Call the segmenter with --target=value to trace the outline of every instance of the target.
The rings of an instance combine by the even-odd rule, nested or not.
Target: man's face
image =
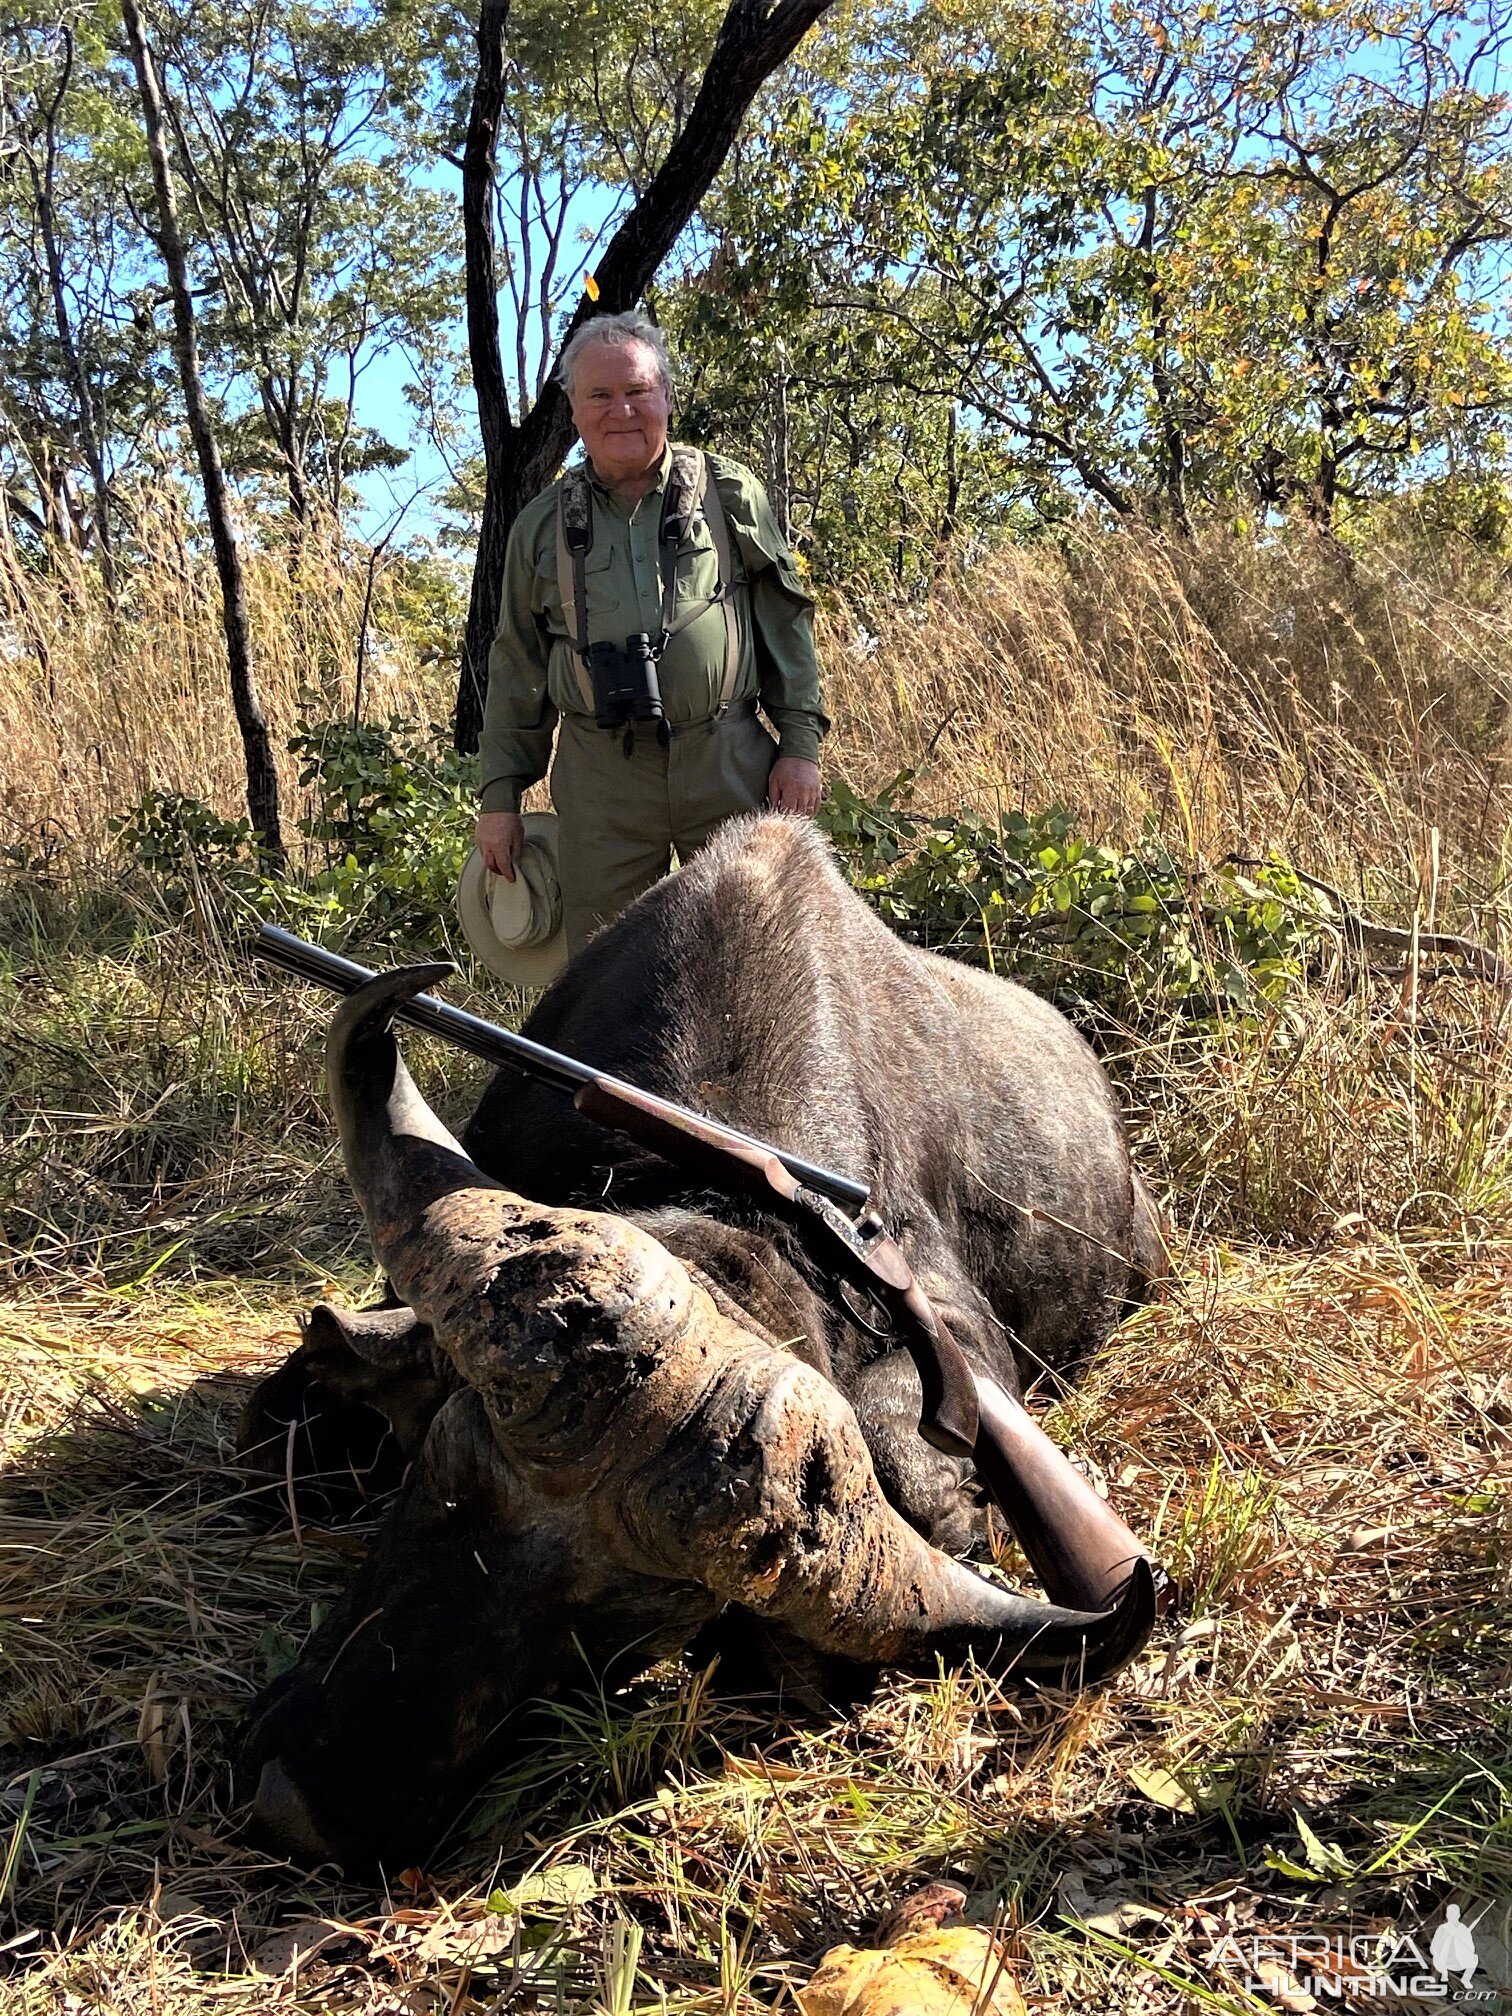
[[[591,343],[576,361],[570,403],[572,418],[596,472],[610,484],[638,477],[659,463],[667,444],[671,402],[659,377],[656,357],[647,345],[638,342],[622,345]]]

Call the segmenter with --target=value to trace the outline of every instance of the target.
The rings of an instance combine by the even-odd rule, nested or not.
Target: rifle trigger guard
[[[898,1335],[913,1357],[922,1381],[923,1403],[919,1427],[921,1435],[932,1446],[954,1456],[972,1456],[978,1428],[976,1393],[971,1368],[916,1280],[878,1214],[868,1209],[854,1221],[830,1200],[800,1185],[793,1199],[826,1225],[864,1272],[862,1280],[851,1284],[887,1311],[894,1329],[874,1335]],[[845,1299],[846,1312],[855,1317],[854,1304]],[[867,1276],[881,1285],[870,1289]],[[873,1327],[858,1318],[865,1330]]]
[[[844,1276],[837,1274],[832,1277],[836,1297],[851,1321],[865,1333],[879,1340],[888,1340],[896,1336],[896,1327],[881,1301],[876,1297],[854,1287]],[[853,1297],[864,1300],[865,1314],[860,1306]]]

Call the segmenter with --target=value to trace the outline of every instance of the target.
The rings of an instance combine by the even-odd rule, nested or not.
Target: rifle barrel
[[[597,1085],[655,1103],[671,1123],[694,1121],[704,1130],[716,1125],[731,1143],[775,1157],[798,1182],[857,1212],[869,1202],[868,1186],[669,1101],[662,1100],[608,1074],[597,1072],[583,1062],[505,1029],[426,993],[395,1005],[395,1017],[491,1063],[542,1081],[571,1096],[586,1085]],[[376,977],[375,970],[304,940],[278,926],[264,924],[250,948],[254,958],[335,993],[348,996]]]

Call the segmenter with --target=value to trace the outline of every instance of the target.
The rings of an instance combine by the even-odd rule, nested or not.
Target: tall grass
[[[1150,828],[1191,868],[1274,851],[1333,885],[1359,913],[1423,931],[1463,930],[1506,956],[1512,945],[1512,602],[1503,566],[1478,555],[1401,543],[1357,556],[1297,528],[1262,541],[1213,531],[1189,546],[1128,534],[1078,536],[1059,549],[1006,549],[948,585],[926,608],[830,620],[825,668],[837,720],[837,762],[862,791],[875,790],[900,766],[916,770],[914,802],[935,811],[1069,804],[1086,836],[1126,845]],[[1423,989],[1385,952],[1341,962],[1274,1017],[1184,1037],[1179,1020],[1123,1037],[1112,1060],[1140,1132],[1141,1154],[1187,1229],[1314,1240],[1342,1222],[1451,1225],[1460,1238],[1512,1220],[1512,1024],[1506,992],[1444,980]]]
[[[155,786],[203,798],[227,816],[245,816],[245,768],[230,701],[217,578],[176,488],[165,485],[139,506],[133,528],[138,554],[125,576],[120,608],[109,609],[96,574],[60,562],[51,572],[27,573],[14,558],[0,568],[0,843],[63,858],[73,871],[103,862],[109,820]],[[453,672],[440,659],[435,624],[449,609],[445,573],[433,565],[417,597],[416,570],[402,557],[373,568],[374,593],[363,647],[367,549],[334,535],[306,538],[296,557],[278,540],[250,538],[243,547],[258,685],[278,751],[285,802],[296,800],[295,767],[283,746],[301,717],[350,715],[359,701],[367,718],[397,712],[422,720],[449,718]]]
[[[920,794],[931,806],[1069,803],[1093,836],[1127,840],[1148,820],[1196,860],[1277,847],[1347,890],[1383,889],[1405,916],[1421,905],[1425,921],[1455,907],[1464,918],[1503,915],[1512,828],[1512,601],[1500,564],[1468,556],[1457,565],[1409,544],[1357,556],[1295,527],[1262,542],[1215,530],[1189,546],[1138,534],[1085,534],[1058,548],[1007,548],[951,582],[926,607],[830,625],[826,664],[841,766],[865,790],[899,762],[918,769]]]
[[[1071,805],[1086,836],[1130,844],[1148,825],[1191,867],[1277,848],[1367,910],[1410,927],[1466,930],[1508,953],[1512,814],[1512,608],[1499,564],[1400,544],[1360,556],[1295,530],[1260,542],[1215,532],[1188,546],[1127,534],[1077,534],[1059,548],[1003,549],[943,583],[925,606],[826,610],[820,636],[834,730],[827,764],[865,794],[912,769],[911,800],[928,811]],[[145,521],[146,552],[112,618],[91,576],[0,577],[0,845],[10,848],[9,891],[0,888],[0,1003],[8,1012],[0,1122],[10,1140],[0,1217],[12,1266],[125,1279],[144,1266],[262,1267],[278,1249],[337,1265],[342,1208],[320,1119],[313,1043],[297,1044],[199,896],[173,920],[112,851],[107,822],[149,786],[179,789],[238,813],[243,770],[226,692],[214,579],[171,492]],[[1178,1014],[1109,1042],[1142,1152],[1184,1231],[1315,1240],[1340,1222],[1443,1226],[1470,1240],[1512,1216],[1512,1033],[1505,994],[1463,981],[1385,982],[1344,957],[1272,1017],[1190,1033]],[[276,546],[249,551],[259,674],[280,747],[302,713],[352,710],[366,573],[361,554],[309,545],[296,574]],[[437,650],[437,596],[421,606],[413,567],[377,568],[364,663],[364,709],[445,719],[452,672]],[[437,1096],[462,1099],[468,1074],[434,1060]]]
[[[1512,1011],[1503,992],[1462,978],[1380,974],[1345,947],[1271,1014],[1101,1032],[1178,1236],[1179,1286],[1132,1322],[1060,1411],[1060,1430],[1176,1570],[1186,1608],[1127,1674],[1092,1696],[1011,1693],[972,1673],[884,1686],[854,1717],[798,1721],[664,1669],[630,1693],[563,1710],[555,1733],[495,1783],[433,1867],[380,1897],[273,1866],[245,1845],[228,1759],[247,1700],[304,1638],[361,1537],[251,1522],[226,1468],[245,1381],[289,1348],[294,1312],[318,1292],[359,1293],[371,1266],[318,1093],[321,1012],[297,992],[251,979],[217,902],[191,880],[178,913],[113,850],[107,822],[152,785],[243,810],[212,578],[170,493],[113,615],[90,579],[0,573],[0,1244],[0,1452],[0,1949],[16,2011],[559,2008],[734,2016],[784,2006],[834,1939],[865,1940],[883,1910],[919,1881],[947,1876],[999,1923],[1036,2008],[1155,2015],[1270,2007],[1215,1956],[1221,1934],[1425,1926],[1451,1892],[1474,1910],[1512,1887],[1512,1729],[1505,1705],[1512,1198]],[[869,795],[906,767],[923,811],[1071,805],[1086,836],[1129,844],[1149,821],[1189,868],[1275,847],[1387,920],[1471,932],[1507,953],[1512,615],[1499,566],[1402,544],[1354,557],[1293,532],[1259,542],[1211,534],[1187,548],[1122,534],[991,555],[916,608],[829,609],[820,631],[835,731],[829,767]],[[308,550],[296,579],[273,545],[249,554],[261,683],[280,745],[307,707],[352,711],[366,556]],[[444,719],[451,674],[412,574],[378,575],[363,708]],[[406,1038],[406,1053],[441,1112],[466,1111],[475,1067]],[[532,1914],[507,1907],[542,1868],[572,1882]]]
[[[1214,530],[1189,545],[1128,533],[1074,533],[1060,546],[1003,549],[943,581],[927,605],[828,609],[820,626],[827,700],[836,722],[828,766],[866,792],[904,765],[918,771],[918,802],[939,808],[1068,802],[1095,836],[1131,837],[1148,817],[1198,857],[1282,846],[1327,879],[1383,890],[1401,915],[1494,922],[1504,909],[1512,831],[1512,602],[1501,563],[1468,549],[1446,552],[1403,537],[1360,555],[1293,527],[1262,539]],[[142,553],[113,616],[93,574],[25,575],[15,563],[0,569],[0,843],[53,844],[77,863],[100,859],[106,820],[154,785],[203,797],[228,816],[243,812],[243,768],[227,691],[215,579],[176,493],[165,488],[138,517]],[[335,716],[353,709],[367,559],[360,545],[307,541],[297,570],[279,545],[249,542],[247,560],[259,683],[279,746],[311,706]],[[448,719],[454,677],[445,593],[416,596],[416,570],[400,557],[377,567],[363,678],[363,711]]]

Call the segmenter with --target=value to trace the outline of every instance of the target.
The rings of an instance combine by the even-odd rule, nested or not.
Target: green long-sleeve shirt
[[[546,773],[559,713],[589,717],[557,584],[557,484],[523,508],[509,535],[498,629],[491,650],[479,769],[482,811],[517,811],[523,792]],[[729,527],[736,571],[733,600],[740,647],[735,699],[756,698],[778,734],[781,754],[815,761],[829,722],[821,708],[812,608],[759,480],[740,464],[711,454],[707,460]],[[593,478],[593,543],[585,567],[590,637],[619,641],[636,632],[660,634],[662,594],[657,546],[663,497],[673,460],[668,446],[657,485],[633,507]],[[725,680],[726,633],[723,611],[712,607],[672,638],[657,669],[664,710],[673,726],[708,718]],[[679,609],[716,591],[719,571],[711,535],[700,514],[684,540],[677,557]]]

